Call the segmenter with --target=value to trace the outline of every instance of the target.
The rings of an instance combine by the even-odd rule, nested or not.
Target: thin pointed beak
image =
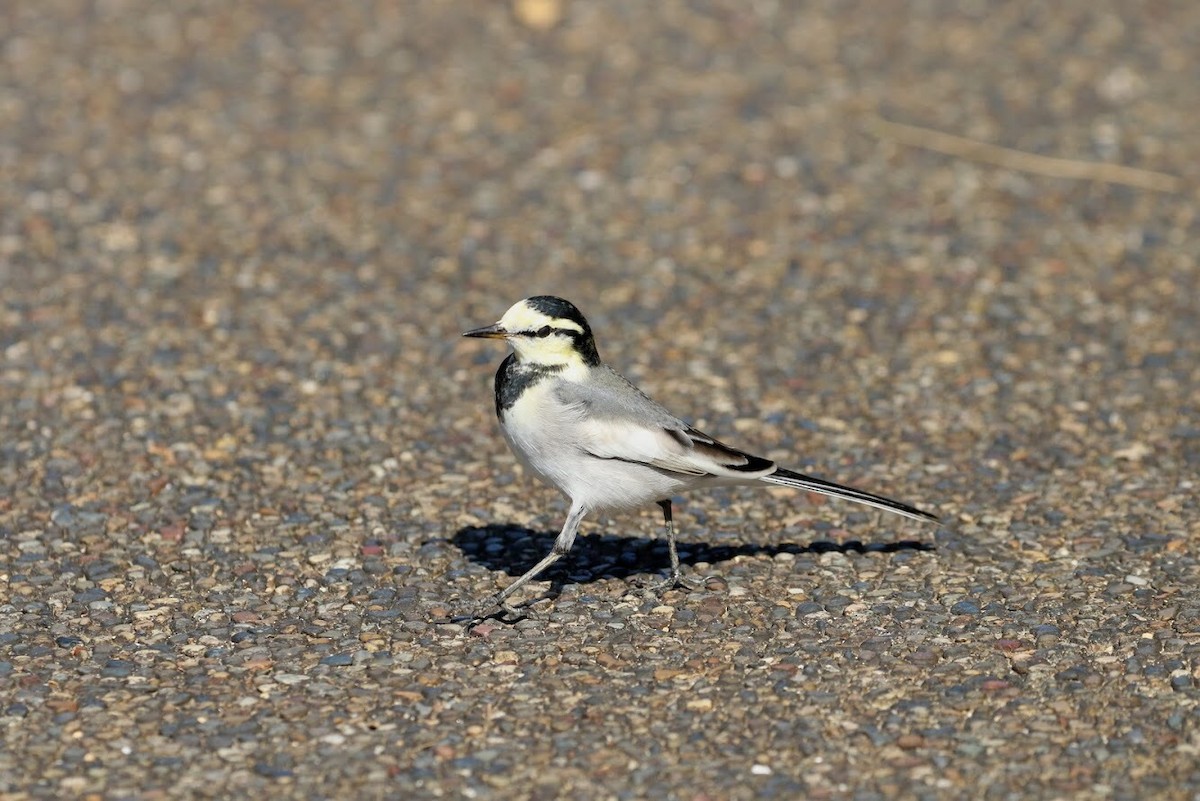
[[[466,332],[461,336],[468,337],[481,338],[502,339],[507,338],[508,333],[499,323],[494,324],[475,329]]]

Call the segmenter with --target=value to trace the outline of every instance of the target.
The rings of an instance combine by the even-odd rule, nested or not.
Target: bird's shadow
[[[594,534],[578,538],[570,554],[538,577],[559,586],[565,583],[585,584],[607,579],[627,579],[633,576],[660,573],[670,568],[666,540],[605,534]],[[533,530],[513,524],[491,524],[461,528],[452,539],[470,560],[491,570],[503,571],[512,576],[522,575],[550,552],[557,533]],[[851,540],[840,542],[816,540],[806,544],[801,543],[716,545],[679,541],[677,547],[681,563],[688,564],[725,562],[742,555],[767,555],[789,554],[926,552],[936,550],[932,544],[914,540],[874,543]]]

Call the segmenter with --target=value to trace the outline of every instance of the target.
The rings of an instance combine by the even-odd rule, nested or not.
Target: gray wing
[[[688,426],[618,373],[605,365],[591,368],[586,384],[567,381],[560,382],[556,389],[559,399],[565,403],[585,409],[590,418],[608,420],[633,421],[669,429],[686,430]]]
[[[671,472],[697,476],[753,478],[769,474],[775,469],[774,462],[733,449],[691,427],[651,399],[619,374],[604,365],[593,369],[586,384],[563,380],[557,383],[555,390],[558,400],[579,413],[578,429],[581,435],[580,447],[595,457],[643,464]]]

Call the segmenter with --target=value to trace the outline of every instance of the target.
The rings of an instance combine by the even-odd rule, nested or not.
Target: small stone
[[[286,673],[277,673],[272,676],[273,680],[281,684],[288,685],[295,685],[309,680],[309,676],[300,674]]]
[[[294,772],[290,769],[262,762],[257,762],[254,766],[254,772],[262,776],[270,778],[281,778],[294,776]]]
[[[546,31],[558,24],[563,12],[562,6],[563,0],[514,0],[514,13],[518,20],[524,25],[532,29],[540,31]]]
[[[134,663],[128,661],[116,659],[111,659],[106,662],[105,666],[101,671],[101,675],[106,677],[123,678],[127,677],[132,674],[136,666]]]
[[[97,588],[93,588],[76,593],[72,599],[77,603],[84,604],[94,603],[98,601],[102,601],[108,598],[108,593],[101,589]]]

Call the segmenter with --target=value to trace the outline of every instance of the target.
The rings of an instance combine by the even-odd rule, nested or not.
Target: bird
[[[733,448],[696,429],[664,408],[600,359],[590,325],[575,305],[559,297],[543,295],[525,298],[511,306],[496,323],[464,332],[463,337],[505,340],[512,350],[496,371],[494,386],[495,412],[508,445],[527,470],[565,496],[570,509],[549,554],[467,617],[477,620],[496,610],[508,615],[520,615],[507,599],[571,551],[583,518],[590,513],[621,511],[656,503],[663,512],[671,575],[654,589],[684,586],[676,545],[671,498],[690,490],[729,485],[780,485],[860,503],[920,521],[938,522],[938,516],[897,500],[779,467],[774,461]]]

